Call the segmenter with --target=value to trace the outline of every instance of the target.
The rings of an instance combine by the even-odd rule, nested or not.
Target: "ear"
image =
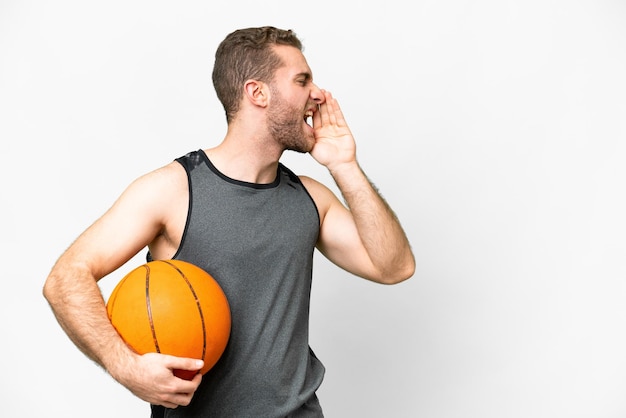
[[[269,104],[269,87],[266,83],[256,80],[247,80],[244,86],[244,90],[249,101],[256,106],[265,107]]]

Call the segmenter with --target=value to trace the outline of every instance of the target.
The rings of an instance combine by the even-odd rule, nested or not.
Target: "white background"
[[[61,330],[40,293],[44,280],[56,258],[82,230],[104,212],[132,179],[189,151],[218,144],[225,131],[225,119],[210,80],[214,50],[226,34],[240,27],[270,25],[294,29],[301,37],[317,84],[336,94],[358,142],[360,163],[402,220],[417,257],[417,272],[410,281],[389,288],[357,279],[320,259],[315,270],[311,319],[311,345],[328,369],[319,395],[328,417],[512,418],[517,417],[626,417],[626,2],[615,0],[444,1],[320,2],[88,1],[0,0],[0,198],[3,271],[0,282],[0,414],[4,417],[148,417],[148,407],[83,356]],[[284,162],[298,173],[312,175],[332,186],[328,175],[307,156],[285,155]],[[101,282],[106,295],[126,271],[142,262],[143,254]]]

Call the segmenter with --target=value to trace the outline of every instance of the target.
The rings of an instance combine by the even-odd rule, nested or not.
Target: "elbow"
[[[54,297],[54,288],[53,277],[49,276],[46,280],[42,288],[42,294],[48,303],[50,304]]]
[[[50,306],[53,307],[60,302],[63,296],[63,290],[62,292],[63,285],[60,276],[53,271],[49,275],[46,279],[42,288],[42,294]]]
[[[382,284],[389,285],[393,285],[401,283],[409,279],[414,276],[415,270],[416,269],[410,269],[412,270],[407,270],[400,273],[392,276],[388,276],[383,279]]]
[[[378,281],[379,283],[387,285],[393,285],[401,283],[411,278],[415,273],[416,267],[415,258],[411,255],[408,260],[401,263],[396,264],[395,268],[389,271],[383,273]]]

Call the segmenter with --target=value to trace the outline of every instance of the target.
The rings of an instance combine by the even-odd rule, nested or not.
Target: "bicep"
[[[376,270],[363,244],[351,212],[328,188],[310,179],[304,179],[304,183],[316,204],[320,213],[320,233],[317,245],[318,250],[333,263],[345,270],[360,277],[372,280],[376,275]]]
[[[158,235],[162,227],[164,215],[163,209],[167,203],[164,194],[158,186],[158,179],[152,174],[140,178],[131,183],[127,188],[107,211],[79,236],[66,252],[62,258],[71,263],[84,265],[96,279],[100,279],[115,270],[135,255]]]

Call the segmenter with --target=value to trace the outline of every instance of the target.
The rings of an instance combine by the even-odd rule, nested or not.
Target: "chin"
[[[293,151],[299,153],[303,153],[301,154],[307,153],[311,151],[312,147],[308,147],[306,150],[304,146],[292,146],[287,148],[288,151]]]
[[[287,150],[294,151],[300,153],[307,153],[311,151],[315,145],[315,141],[314,136],[305,134],[298,140],[291,141],[286,148]]]

